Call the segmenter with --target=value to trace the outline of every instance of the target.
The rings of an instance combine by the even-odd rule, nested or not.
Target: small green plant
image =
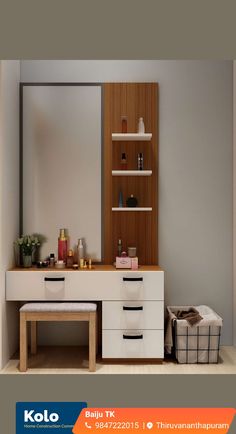
[[[33,235],[26,235],[19,238],[15,241],[15,244],[19,246],[22,249],[23,255],[27,256],[31,256],[35,249],[40,246],[40,242],[38,237]]]

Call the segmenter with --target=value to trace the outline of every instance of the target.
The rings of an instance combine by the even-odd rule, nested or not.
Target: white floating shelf
[[[112,133],[112,140],[115,141],[150,141],[152,137],[152,133],[143,133],[145,134],[137,133]]]
[[[126,212],[135,211],[152,211],[152,207],[113,207],[112,210],[113,211],[125,212],[126,210]]]
[[[152,174],[152,170],[112,170],[112,176],[151,176]]]

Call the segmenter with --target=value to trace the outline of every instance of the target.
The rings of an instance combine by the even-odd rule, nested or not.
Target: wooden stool
[[[89,371],[96,371],[96,344],[97,336],[96,338],[97,306],[95,303],[79,303],[73,302],[69,303],[59,303],[61,302],[53,303],[42,302],[40,303],[27,303],[20,308],[20,365],[19,370],[24,373],[27,369],[27,355],[28,351],[27,336],[27,321],[31,323],[31,353],[36,355],[37,347],[37,332],[36,325],[37,321],[89,321]]]

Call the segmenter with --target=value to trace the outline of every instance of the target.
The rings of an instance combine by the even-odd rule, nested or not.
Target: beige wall
[[[233,316],[232,301],[233,297],[232,236],[233,195],[232,150],[232,107],[233,61],[174,61],[154,60],[152,61],[21,61],[21,77],[23,81],[38,82],[63,81],[67,82],[122,81],[158,81],[160,89],[159,114],[160,125],[159,203],[159,253],[160,263],[165,270],[165,298],[167,304],[208,304],[222,316],[224,321],[222,340],[223,344],[232,344]],[[46,340],[42,333],[41,340]]]
[[[0,61],[0,321],[0,326],[1,330],[0,337],[0,367],[5,365],[11,355],[17,349],[18,343],[18,315],[16,303],[6,303],[5,298],[5,271],[13,265],[13,241],[18,236],[19,224],[19,91],[20,69],[20,61]]]

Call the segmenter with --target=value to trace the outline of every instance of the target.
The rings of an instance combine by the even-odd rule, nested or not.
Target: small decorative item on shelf
[[[32,235],[38,239],[38,243],[33,251],[32,256],[32,265],[36,265],[40,260],[40,249],[43,243],[47,241],[47,239],[44,235],[37,233],[35,233]]]
[[[50,265],[49,263],[50,267],[50,268],[54,268],[55,264],[55,254],[53,253],[51,253],[49,259]]]
[[[64,269],[65,267],[65,262],[63,260],[59,260],[55,262],[55,268],[60,269]]]
[[[84,248],[83,239],[81,238],[79,239],[78,240],[78,244],[77,248],[78,256],[78,263],[79,265],[82,258],[84,261],[84,254],[85,256]]]
[[[131,195],[128,199],[127,197],[126,203],[127,207],[137,207],[138,203],[137,197],[136,199],[133,195],[132,193]]]
[[[126,153],[122,152],[121,157],[121,168],[122,170],[126,170],[127,168],[127,160]]]
[[[37,268],[45,268],[49,267],[50,263],[48,260],[44,260],[46,261],[37,261],[37,262],[36,264]]]
[[[58,260],[66,262],[67,256],[67,252],[68,242],[66,234],[66,230],[64,229],[60,229],[60,234],[58,240]]]
[[[121,190],[119,193],[119,207],[123,207],[123,195]]]
[[[128,247],[128,256],[132,258],[136,257],[137,251],[136,247]]]
[[[16,240],[15,245],[18,245],[21,252],[22,252],[23,258],[23,266],[26,268],[30,268],[32,265],[32,256],[35,249],[40,246],[40,242],[39,242],[38,238],[33,235],[26,235],[21,237]]]
[[[117,249],[118,257],[121,257],[122,251],[122,241],[120,238],[118,241],[118,248]]]
[[[132,257],[131,260],[131,269],[134,270],[138,270],[138,257]]]
[[[127,133],[127,116],[123,116],[121,117],[122,129],[122,133]]]
[[[144,122],[142,117],[139,118],[138,127],[138,133],[140,134],[144,134],[145,132],[145,127]]]
[[[93,259],[89,258],[89,263],[88,268],[91,269],[92,269],[92,260]]]
[[[144,160],[143,159],[143,153],[138,153],[138,170],[143,170],[144,165],[143,164]]]
[[[23,264],[24,268],[28,268],[32,267],[32,256],[30,255],[24,255],[23,253]]]
[[[131,258],[130,258],[126,256],[122,256],[120,257],[116,257],[116,268],[120,268],[123,269],[121,268],[130,269],[131,267]]]
[[[73,267],[74,259],[74,253],[72,249],[71,248],[68,252],[67,258],[67,262],[66,264],[67,268],[71,268]]]

